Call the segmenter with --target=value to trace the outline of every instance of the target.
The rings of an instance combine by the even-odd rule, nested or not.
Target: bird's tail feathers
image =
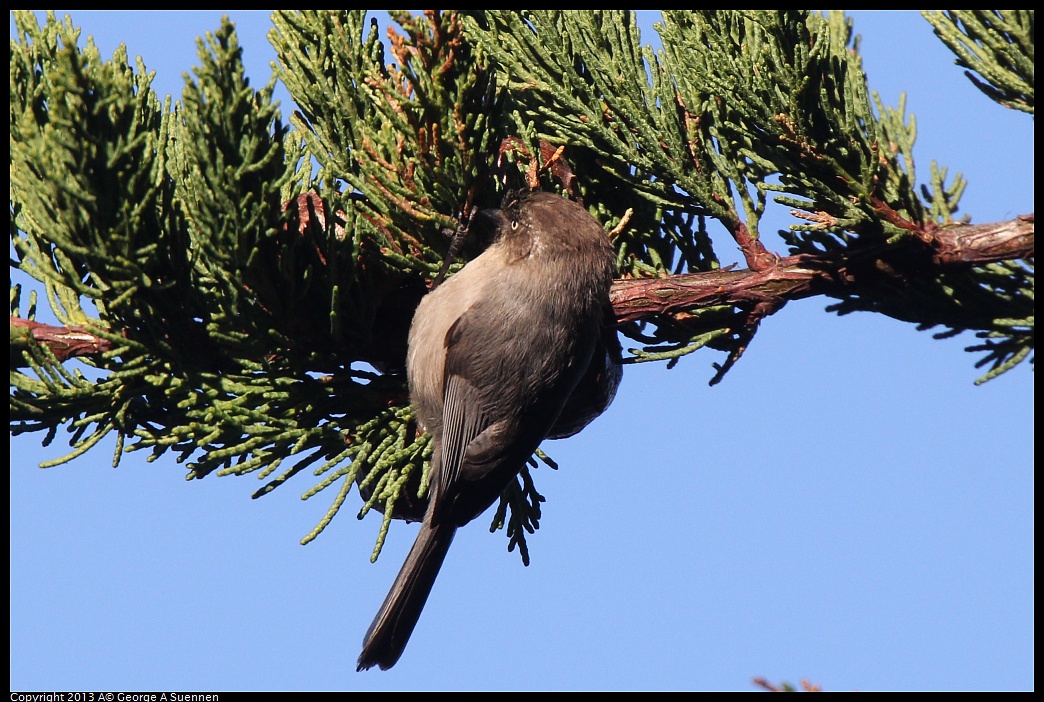
[[[376,665],[385,671],[393,666],[401,655],[416,625],[455,534],[456,526],[448,524],[431,527],[424,524],[389,592],[364,637],[363,648],[358,660],[358,670],[368,669]]]

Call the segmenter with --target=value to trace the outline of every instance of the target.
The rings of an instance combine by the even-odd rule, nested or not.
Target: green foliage
[[[674,270],[709,270],[717,265],[705,226],[682,232],[669,228],[679,214],[713,217],[732,233],[747,232],[755,239],[770,194],[802,221],[781,234],[794,254],[833,254],[878,260],[881,246],[915,244],[916,230],[952,224],[965,183],[959,174],[947,184],[946,169],[932,164],[930,183],[918,191],[912,154],[917,125],[902,107],[886,108],[868,88],[849,20],[837,11],[824,16],[806,11],[665,11],[658,29],[664,50],[657,52],[641,45],[633,18],[628,12],[488,11],[466,14],[465,25],[507,77],[517,132],[587,150],[602,167],[597,173],[583,173],[583,193],[595,202],[632,202],[641,197],[654,207],[651,218],[635,217],[617,240],[624,275],[663,274],[675,256],[685,262]],[[915,282],[894,295],[856,286],[839,294],[835,311],[874,310],[928,328],[945,325],[944,336],[975,329],[989,339],[991,374],[1004,371],[1026,357],[1032,347],[1032,267],[1021,262],[1009,270],[1003,292],[997,285],[996,272],[982,268],[955,272],[905,271]],[[748,340],[735,329],[730,309],[695,309],[685,316],[655,316],[620,331],[649,345],[633,352],[638,360],[671,359],[707,344],[733,352]],[[657,246],[642,246],[658,230]],[[569,155],[583,164],[585,155]],[[674,255],[661,253],[663,243]]]
[[[972,82],[989,97],[1004,106],[1034,114],[1034,10],[948,10],[944,11],[922,11],[923,16],[934,26],[936,35],[958,56],[956,64],[968,69],[965,73]]]
[[[991,376],[1027,358],[1033,347],[1032,265],[1016,261],[940,272],[926,259],[888,258],[924,244],[917,233],[952,224],[964,183],[932,163],[929,182],[918,189],[912,156],[916,124],[901,105],[888,109],[868,89],[850,23],[841,13],[667,11],[658,27],[663,50],[643,46],[632,13],[617,11],[487,11],[392,15],[401,29],[389,37],[390,59],[363,11],[275,13],[270,39],[278,55],[277,74],[259,91],[248,84],[234,30],[228,21],[198,44],[200,63],[176,104],[159,104],[144,65],[130,66],[122,48],[108,61],[66,21],[15,13],[19,38],[11,42],[11,235],[19,270],[40,282],[58,322],[96,343],[82,373],[12,322],[11,433],[43,431],[48,444],[62,426],[71,432],[71,458],[115,431],[118,452],[149,448],[151,461],[171,451],[188,464],[188,477],[252,473],[266,480],[257,497],[309,467],[319,481],[304,498],[337,485],[330,509],[307,541],[323,529],[355,486],[384,516],[378,548],[391,518],[423,514],[429,439],[416,431],[402,373],[408,326],[415,306],[446,261],[451,235],[475,208],[496,205],[505,189],[527,183],[577,196],[612,233],[621,277],[654,278],[719,269],[710,227],[719,226],[748,252],[757,252],[760,223],[770,199],[792,209],[797,221],[783,236],[793,254],[828,257],[894,276],[831,293],[836,311],[873,310],[951,334],[974,329]],[[620,329],[639,344],[628,361],[671,360],[707,346],[729,353],[728,368],[753,336],[758,317],[750,301],[732,301],[649,315]],[[949,14],[932,22],[957,21],[972,43],[957,54],[989,83],[988,95],[1032,112],[1032,14]],[[538,526],[541,498],[526,468],[506,494],[494,519],[527,561],[525,534]],[[285,127],[271,95],[276,78],[288,87],[297,107]],[[19,317],[21,288],[12,284],[11,313]],[[482,244],[470,242],[456,267]]]
[[[374,280],[360,280],[356,268],[381,257],[358,255],[364,237],[345,238],[343,225],[294,229],[282,212],[285,187],[294,179],[301,151],[287,153],[286,131],[271,100],[272,83],[258,92],[248,85],[232,25],[226,24],[200,44],[201,66],[185,87],[182,104],[161,111],[142,65],[133,73],[122,50],[105,62],[90,43],[80,52],[75,30],[52,19],[40,28],[31,14],[16,14],[23,41],[12,44],[12,82],[21,101],[12,98],[12,235],[22,270],[45,284],[57,318],[111,341],[113,349],[86,362],[104,372],[95,381],[68,370],[42,344],[26,352],[32,375],[12,369],[12,433],[46,430],[48,443],[62,424],[71,428],[74,451],[54,464],[84,452],[113,430],[119,434],[118,452],[149,448],[152,461],[171,451],[190,463],[188,477],[253,472],[269,480],[256,494],[264,494],[304,468],[319,463],[320,489],[338,481],[364,483],[372,502],[393,500],[400,490],[387,488],[420,471],[427,441],[415,437],[402,379],[352,367],[376,334],[372,303]],[[96,317],[83,310],[82,299],[96,304]],[[389,392],[401,399],[389,407]]]

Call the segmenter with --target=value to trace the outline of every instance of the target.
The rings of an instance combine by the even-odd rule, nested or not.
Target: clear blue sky
[[[532,566],[524,568],[502,534],[489,535],[485,517],[460,531],[405,655],[392,671],[354,672],[360,641],[416,532],[397,524],[377,565],[368,562],[379,521],[353,519],[360,502],[354,494],[329,529],[308,547],[297,543],[323,515],[331,498],[297,499],[312,483],[304,475],[258,502],[248,499],[257,482],[233,477],[184,482],[185,469],[168,458],[152,464],[132,453],[113,471],[110,445],[66,465],[41,471],[36,465],[63,452],[63,444],[41,449],[39,436],[18,437],[11,447],[11,690],[130,690],[653,689],[751,690],[754,676],[797,683],[804,676],[832,690],[1033,689],[1033,374],[1027,364],[979,388],[968,336],[939,342],[908,324],[865,313],[840,318],[824,313],[825,299],[791,304],[765,322],[745,357],[716,388],[707,387],[718,353],[700,351],[669,372],[662,364],[628,367],[617,401],[603,417],[573,439],[545,444],[562,469],[536,471],[537,487],[547,498],[540,530],[529,538]],[[1033,212],[1033,119],[994,104],[973,87],[916,12],[853,12],[870,82],[889,106],[905,91],[920,132],[915,154],[922,183],[933,159],[970,180],[961,209],[979,223]],[[221,12],[75,12],[72,17],[109,57],[120,41],[156,73],[157,92],[180,94],[182,74],[197,64],[195,38],[219,26]],[[255,86],[269,79],[268,13],[231,11]],[[651,39],[652,13],[644,12],[643,35]]]

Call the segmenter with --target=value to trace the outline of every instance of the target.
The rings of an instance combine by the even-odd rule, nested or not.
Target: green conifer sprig
[[[956,64],[967,69],[964,74],[985,94],[1003,106],[1034,114],[1034,10],[1022,10],[964,10],[922,11],[923,16],[934,26],[937,35],[957,56]]]

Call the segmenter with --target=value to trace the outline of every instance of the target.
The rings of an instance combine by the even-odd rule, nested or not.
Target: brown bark
[[[656,278],[618,279],[612,289],[611,296],[618,323],[633,321],[655,314],[667,314],[716,305],[769,305],[776,309],[787,301],[836,292],[859,285],[872,286],[871,275],[879,275],[884,268],[893,276],[898,268],[892,264],[903,259],[926,259],[941,270],[1007,260],[1032,259],[1034,255],[1034,215],[1028,214],[1009,221],[977,225],[959,224],[937,229],[925,236],[929,241],[875,246],[841,256],[804,254],[779,258],[773,265],[754,270],[724,270]],[[875,260],[887,265],[866,265]]]
[[[10,316],[10,326],[18,329],[22,334],[12,334],[12,348],[20,346],[23,339],[26,344],[29,338],[49,348],[58,360],[63,362],[73,357],[97,354],[111,349],[112,345],[110,341],[78,328],[44,324],[18,317]]]
[[[873,276],[897,275],[902,266],[893,265],[905,259],[923,259],[939,269],[956,268],[1007,260],[1034,258],[1034,214],[1028,214],[1009,221],[975,225],[957,224],[922,233],[916,242],[871,247],[841,256],[804,254],[779,258],[771,265],[759,266],[759,270],[726,270],[653,278],[620,279],[612,286],[611,297],[617,322],[622,323],[660,314],[682,313],[695,307],[737,305],[770,313],[792,300],[849,289],[855,286],[873,287]],[[11,327],[25,327],[36,342],[47,345],[61,361],[77,356],[96,354],[112,348],[109,342],[80,329],[48,325],[12,316],[10,320]]]

